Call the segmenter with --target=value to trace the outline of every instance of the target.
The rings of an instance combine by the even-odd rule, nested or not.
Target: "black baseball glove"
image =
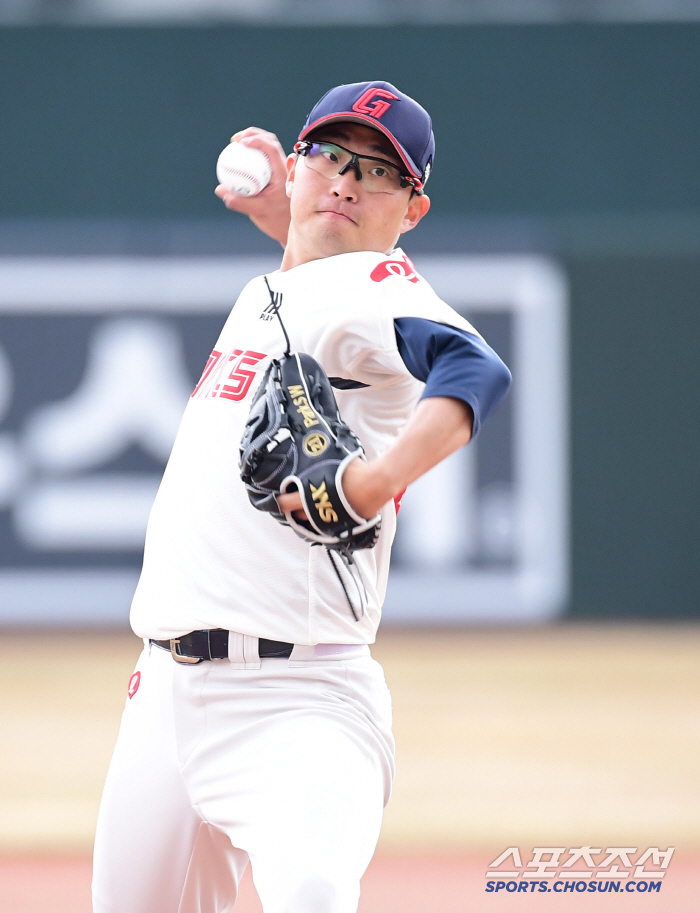
[[[374,547],[377,540],[381,522],[379,514],[368,520],[358,516],[347,501],[342,486],[343,474],[352,460],[366,458],[360,441],[340,416],[331,384],[322,367],[313,357],[303,353],[292,353],[270,362],[254,398],[240,446],[240,472],[251,502],[257,509],[268,512],[280,522],[291,527],[303,539],[350,556],[354,550]],[[309,521],[299,520],[290,513],[282,513],[276,499],[276,495],[297,490],[300,495]]]

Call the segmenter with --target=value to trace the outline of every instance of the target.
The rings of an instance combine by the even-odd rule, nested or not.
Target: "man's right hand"
[[[289,200],[286,195],[285,186],[287,176],[286,167],[286,155],[276,135],[256,127],[250,127],[237,133],[231,138],[231,142],[239,142],[262,151],[266,154],[270,162],[272,175],[269,183],[258,195],[247,197],[239,196],[226,189],[223,185],[218,185],[214,193],[222,200],[228,209],[247,215],[262,232],[276,240],[285,248],[290,220]]]

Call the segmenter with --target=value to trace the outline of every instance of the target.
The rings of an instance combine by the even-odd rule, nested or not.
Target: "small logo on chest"
[[[260,319],[266,321],[272,321],[281,307],[282,303],[282,292],[276,292],[272,294],[272,299],[266,307],[265,307],[260,315]]]

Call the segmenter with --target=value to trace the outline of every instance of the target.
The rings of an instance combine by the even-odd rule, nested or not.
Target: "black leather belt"
[[[167,640],[151,640],[150,642],[170,652],[177,662],[188,664],[198,663],[205,660],[224,659],[229,657],[228,643],[229,631],[222,629],[194,631],[175,639]],[[287,658],[291,655],[294,644],[282,642],[258,638],[258,654],[260,658]]]

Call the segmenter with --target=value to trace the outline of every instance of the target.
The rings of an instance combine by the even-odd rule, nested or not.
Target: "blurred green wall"
[[[7,29],[0,32],[3,209],[6,214],[61,214],[204,215],[220,211],[211,197],[212,160],[233,130],[251,123],[275,129],[288,149],[316,98],[334,83],[386,77],[420,100],[432,113],[437,137],[436,167],[430,189],[441,212],[553,212],[700,208],[700,171],[697,159],[700,142],[700,25],[581,27],[366,27],[355,29],[261,29],[226,27],[191,29]]]
[[[698,560],[700,501],[697,475],[700,452],[698,401],[700,389],[700,257],[659,256],[568,258],[572,294],[571,337],[574,615],[599,616],[698,618],[699,614],[700,573]]]
[[[213,196],[215,158],[234,130],[252,124],[275,130],[289,149],[309,109],[326,88],[341,82],[385,77],[419,99],[432,112],[437,138],[436,168],[429,186],[436,219],[454,218],[514,217],[535,220],[544,248],[562,258],[570,276],[572,298],[573,614],[579,617],[698,617],[698,454],[697,410],[700,321],[700,25],[633,26],[270,28],[225,27],[150,29],[6,29],[0,31],[0,214],[4,217],[230,218]]]

